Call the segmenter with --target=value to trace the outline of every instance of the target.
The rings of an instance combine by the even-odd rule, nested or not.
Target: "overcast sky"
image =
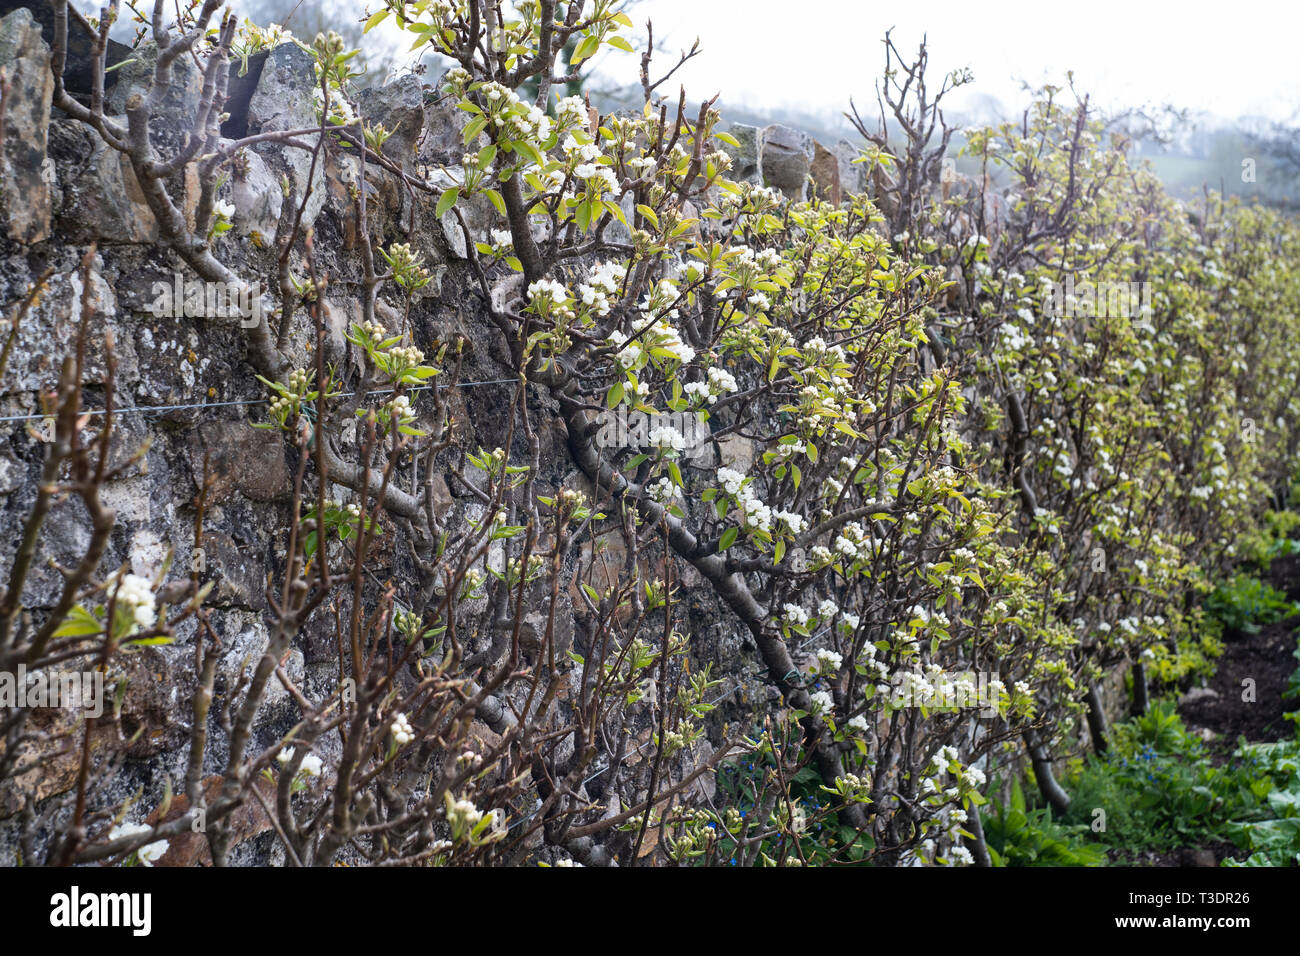
[[[788,106],[827,112],[843,110],[851,94],[860,105],[874,103],[873,83],[884,62],[880,38],[891,25],[900,50],[913,52],[923,33],[928,34],[934,72],[970,66],[976,78],[967,95],[993,95],[1009,106],[1023,102],[1018,81],[1063,83],[1066,70],[1074,69],[1077,85],[1105,106],[1174,105],[1229,118],[1257,115],[1277,120],[1300,119],[1300,2],[1173,2],[1098,0],[1066,5],[1045,0],[920,0],[640,0],[630,12],[640,28],[648,16],[673,51],[700,37],[703,52],[678,74],[692,97],[722,92],[725,101],[769,108]],[[623,82],[635,79],[636,61],[627,55],[600,64]]]

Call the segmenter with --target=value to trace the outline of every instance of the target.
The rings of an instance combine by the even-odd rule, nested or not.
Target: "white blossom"
[[[169,841],[164,839],[143,845],[136,852],[137,858],[142,865],[151,867],[153,863],[165,854],[169,845]],[[153,827],[143,824],[127,824],[123,823],[111,828],[108,835],[110,841],[125,837],[130,837],[153,833]]]

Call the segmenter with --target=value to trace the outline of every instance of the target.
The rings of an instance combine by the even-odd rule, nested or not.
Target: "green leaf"
[[[367,33],[372,29],[376,27],[384,21],[390,12],[386,7],[372,15],[366,22],[363,29],[363,34]]]
[[[164,635],[152,637],[137,639],[126,642],[131,645],[144,647],[151,646],[160,646],[172,644],[174,639]]]
[[[539,150],[530,143],[523,141],[516,141],[513,145],[513,149],[518,155],[539,167],[544,167],[546,163],[545,159]],[[544,192],[544,187],[540,180],[533,174],[529,174],[528,179],[537,191]],[[535,185],[532,180],[536,180]]]
[[[463,142],[467,145],[481,133],[487,124],[488,118],[485,114],[481,114],[468,124],[462,134]]]
[[[103,630],[103,624],[88,611],[79,605],[75,605],[69,612],[63,623],[54,631],[54,636],[58,637],[73,636],[84,636],[98,633]]]
[[[731,526],[722,535],[719,541],[719,551],[724,551],[731,547],[737,539],[739,532],[738,526]]]
[[[436,206],[436,216],[441,217],[459,200],[460,194],[460,187],[451,187],[443,192]]]
[[[599,38],[594,35],[588,35],[579,44],[575,50],[570,60],[570,65],[575,67],[586,59],[595,54],[599,48],[600,42]]]

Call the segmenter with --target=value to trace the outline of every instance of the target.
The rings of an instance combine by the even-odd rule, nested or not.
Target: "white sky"
[[[1096,0],[1066,5],[1050,0],[851,0],[640,0],[629,12],[640,29],[648,17],[654,21],[657,36],[668,42],[656,60],[665,67],[698,36],[703,51],[669,82],[673,90],[682,81],[693,99],[722,92],[724,101],[756,107],[794,107],[826,113],[843,111],[851,95],[861,107],[874,104],[873,82],[883,66],[882,33],[892,26],[897,47],[913,53],[923,33],[928,33],[934,76],[965,65],[972,68],[976,82],[958,93],[994,95],[1009,107],[1022,102],[1018,81],[1064,83],[1065,71],[1074,69],[1077,87],[1108,107],[1170,104],[1229,118],[1259,114],[1279,121],[1300,116],[1300,3],[1244,0],[1217,3]],[[599,65],[623,83],[636,79],[637,59],[624,54]]]

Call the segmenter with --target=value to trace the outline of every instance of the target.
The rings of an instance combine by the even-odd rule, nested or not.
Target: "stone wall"
[[[104,343],[111,334],[116,360],[114,461],[147,445],[140,467],[105,485],[103,499],[117,514],[101,573],[120,567],[151,578],[169,556],[182,569],[201,546],[213,625],[221,643],[216,693],[232,694],[268,645],[267,583],[286,546],[294,455],[279,434],[250,427],[265,415],[265,390],[248,364],[239,318],[160,317],[148,311],[162,288],[194,277],[158,242],[159,230],[125,159],[80,122],[53,111],[49,8],[37,2],[32,10],[9,4],[0,23],[0,71],[5,83],[0,193],[5,225],[0,244],[0,295],[7,317],[48,270],[42,292],[21,323],[0,389],[0,572],[7,578],[44,460],[42,395],[57,384],[60,361],[74,348],[83,292],[79,263],[93,243],[91,302],[95,308],[83,406],[102,409],[107,368]],[[235,207],[234,230],[217,245],[220,258],[243,275],[274,279],[277,234],[310,181],[302,228],[313,230],[316,267],[332,279],[324,307],[331,323],[331,358],[342,356],[346,323],[359,319],[357,225],[352,211],[358,164],[340,150],[328,151],[313,173],[309,155],[273,143],[252,147],[224,194]],[[458,444],[489,449],[506,443],[502,411],[513,394],[498,342],[473,294],[463,237],[449,215],[438,221],[430,202],[377,175],[368,185],[372,215],[387,240],[410,242],[430,267],[434,280],[416,295],[411,314],[416,343],[430,353],[442,342],[464,342],[463,385],[448,395]],[[168,785],[183,780],[192,713],[194,620],[181,627],[174,644],[122,655],[109,683],[124,679],[125,696],[115,726],[101,725],[94,744],[134,739],[103,803],[141,795],[135,818],[154,812]],[[285,45],[253,59],[244,77],[232,66],[227,130],[232,137],[313,125],[311,60],[298,47]],[[385,151],[405,164],[459,161],[462,117],[411,76],[364,94],[365,106],[393,130]],[[0,793],[0,865],[17,862],[24,831],[40,846],[46,831],[19,812],[31,796],[37,813],[75,784],[78,753],[28,751],[23,759],[45,761]],[[35,619],[52,606],[63,584],[58,569],[80,559],[90,538],[85,515],[74,500],[51,509],[23,601]],[[767,700],[752,648],[710,595],[694,596],[697,656],[726,666],[734,699]],[[287,673],[309,696],[326,696],[337,684],[337,654],[324,628],[304,633],[285,659]],[[544,490],[580,483],[560,426],[541,431]],[[255,732],[263,747],[290,730],[295,712],[285,690],[273,682]],[[108,74],[109,113],[116,113],[153,68],[147,44],[133,62]],[[278,860],[265,815],[251,809],[236,822],[242,836],[262,836],[236,851],[234,861]],[[182,58],[166,114],[178,129],[196,103],[200,79]],[[483,512],[462,486],[437,479],[438,503],[452,524]],[[87,92],[90,72],[85,45],[73,42],[67,75],[72,93]],[[206,858],[202,840],[176,840],[166,862],[185,863]],[[207,463],[209,484],[203,540],[193,540],[194,505]],[[501,224],[489,203],[468,207],[471,228],[478,236]],[[218,728],[204,765],[213,786],[224,766],[225,742]],[[171,185],[192,217],[199,184],[192,178]],[[33,720],[41,729],[76,720],[71,713],[41,710]],[[401,576],[410,555],[395,545],[385,555],[388,573]],[[573,635],[572,602],[566,594],[558,632]],[[381,298],[379,316],[394,318],[401,304]],[[172,802],[169,819],[185,811],[184,800]],[[622,541],[614,536],[605,543],[615,554]],[[310,341],[305,325],[294,339]]]

